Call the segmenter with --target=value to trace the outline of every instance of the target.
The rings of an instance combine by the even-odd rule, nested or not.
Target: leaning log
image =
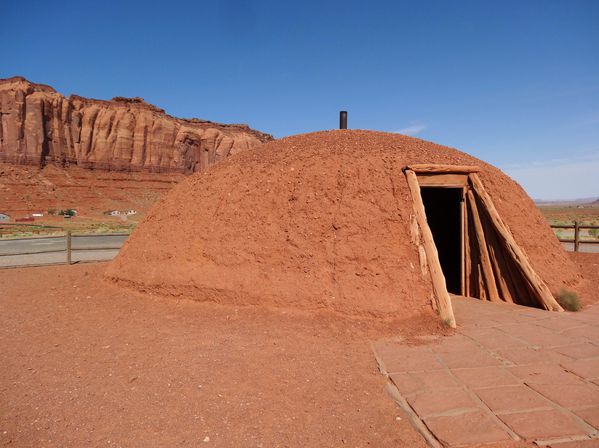
[[[508,252],[518,267],[531,290],[534,294],[536,300],[544,309],[555,311],[563,311],[563,309],[555,299],[551,293],[548,287],[533,269],[525,253],[516,242],[507,227],[503,222],[493,203],[491,198],[486,191],[477,174],[471,173],[470,180],[473,188],[497,232],[498,237],[502,240]]]
[[[423,242],[430,273],[438,311],[442,320],[454,329],[456,324],[451,302],[450,297],[447,290],[445,278],[442,271],[437,251],[430,228],[428,224],[419,186],[416,174],[410,170],[406,170],[405,173],[407,181],[411,194],[415,215],[421,231]]]
[[[472,216],[472,220],[474,225],[474,231],[478,244],[482,273],[488,293],[490,301],[497,302],[501,301],[498,291],[488,250],[483,228],[479,214],[478,209],[474,195],[472,191],[468,191],[467,194],[468,201]]]

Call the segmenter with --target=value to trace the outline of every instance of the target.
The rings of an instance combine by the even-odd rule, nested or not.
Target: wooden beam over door
[[[425,173],[417,174],[418,182],[421,187],[429,187],[452,188],[462,188],[468,185],[468,174],[443,174]]]
[[[410,170],[418,174],[423,173],[435,173],[439,174],[446,173],[462,173],[466,174],[479,172],[480,168],[477,166],[448,165],[444,164],[413,164],[415,165],[410,165],[404,168],[404,170]]]

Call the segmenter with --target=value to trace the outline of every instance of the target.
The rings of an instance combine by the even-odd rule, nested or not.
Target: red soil
[[[390,334],[405,335],[440,333],[429,318],[415,318],[396,327],[369,322],[341,320],[329,314],[307,315],[291,311],[270,311],[260,308],[242,308],[130,294],[103,281],[104,264],[0,270],[0,404],[0,445],[23,447],[94,446],[204,446],[203,439],[210,437],[209,446],[246,447],[267,446],[394,446],[425,447],[425,443],[384,390],[385,379],[378,372],[368,339]]]
[[[236,155],[206,172],[193,175],[181,183],[152,208],[107,272],[110,278],[136,289],[233,304],[256,303],[304,309],[329,309],[349,316],[408,317],[421,312],[428,304],[432,294],[430,280],[420,272],[417,248],[411,241],[409,227],[412,205],[402,168],[411,163],[437,163],[479,165],[481,178],[501,215],[519,243],[526,251],[535,269],[556,294],[561,288],[577,289],[581,279],[577,268],[568,258],[541,214],[521,187],[496,168],[457,150],[401,135],[367,131],[329,131],[290,137],[268,143],[253,151]]]
[[[599,293],[598,289],[599,281],[599,253],[570,252],[569,255],[578,267],[582,273],[583,279],[582,286],[577,290],[580,294],[580,298],[583,305],[589,305],[599,301]]]
[[[135,173],[96,171],[75,167],[64,168],[48,165],[44,169],[28,166],[16,166],[0,162],[0,212],[7,213],[14,219],[33,213],[42,212],[45,216],[49,208],[62,209],[74,208],[79,212],[77,220],[108,221],[112,219],[103,215],[104,211],[113,209],[120,210],[134,209],[142,214],[157,201],[160,196],[171,189],[175,184],[185,178],[183,174]],[[36,218],[36,222],[56,225],[62,222],[62,218],[53,218],[46,216],[42,218]]]

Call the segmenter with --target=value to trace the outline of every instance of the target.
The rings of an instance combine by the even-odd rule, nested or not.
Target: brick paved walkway
[[[505,441],[526,440],[553,447],[599,447],[599,305],[577,313],[552,313],[530,308],[480,302],[474,299],[454,298],[453,303],[459,327],[456,335],[443,338],[426,345],[408,346],[394,338],[377,341],[373,346],[381,372],[389,377],[388,390],[410,416],[414,424],[433,446],[460,446]]]

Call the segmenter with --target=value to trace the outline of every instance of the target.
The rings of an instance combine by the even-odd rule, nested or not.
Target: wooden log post
[[[443,274],[433,236],[427,221],[426,214],[416,174],[410,170],[406,170],[405,174],[412,199],[414,212],[421,232],[422,238],[430,273],[438,311],[443,322],[455,329],[456,324],[450,297],[447,290],[445,278]]]
[[[477,279],[479,298],[483,301],[488,300],[487,293],[487,291],[484,284],[483,276],[481,270],[481,264],[477,264]]]
[[[479,214],[475,198],[472,191],[468,191],[467,196],[473,220],[475,234],[479,249],[482,273],[488,293],[490,301],[497,302],[501,301],[498,291],[493,271],[493,269],[481,220]]]
[[[510,303],[515,303],[511,292],[515,289],[511,282],[511,275],[503,255],[501,248],[494,231],[491,225],[489,224],[488,219],[483,219],[483,226],[488,244],[489,253],[493,267],[501,299]]]
[[[471,292],[470,281],[472,268],[470,250],[468,215],[469,215],[466,199],[466,188],[464,188],[462,198],[462,234],[463,272],[463,288],[462,293],[467,297],[471,297]]]
[[[579,251],[580,239],[580,225],[578,221],[574,221],[574,251],[577,252]]]
[[[70,265],[72,264],[72,237],[71,230],[67,230],[66,237],[66,252],[67,264]]]
[[[547,310],[558,311],[563,311],[563,309],[555,299],[545,282],[539,277],[532,267],[525,253],[516,242],[511,233],[503,222],[492,201],[476,173],[471,173],[470,180],[473,188],[485,209],[496,231],[498,236],[502,241],[509,254],[519,269],[534,295],[537,303]]]

